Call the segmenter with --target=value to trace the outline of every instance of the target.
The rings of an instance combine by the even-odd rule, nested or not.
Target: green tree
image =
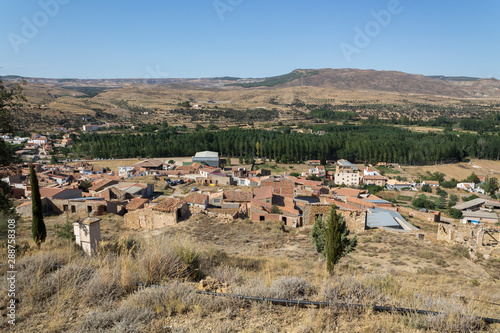
[[[270,209],[271,214],[280,214],[282,213],[278,206],[274,205],[272,205],[271,210]]]
[[[333,275],[335,266],[339,261],[343,257],[354,250],[357,244],[357,236],[349,238],[350,231],[347,227],[345,220],[337,213],[334,205],[332,205],[326,224],[325,247],[325,254],[327,262],[327,271]]]
[[[497,190],[498,192],[499,187],[499,183],[497,178],[493,177],[491,178],[489,178],[482,183],[481,186],[485,191],[487,193],[490,195],[494,195]]]
[[[66,222],[65,223],[60,225],[56,223],[54,226],[54,232],[57,238],[63,239],[74,240],[75,240],[74,229],[73,224],[69,217],[69,213],[66,218]]]
[[[11,115],[20,111],[22,104],[26,99],[22,92],[22,88],[21,84],[26,84],[25,80],[20,84],[11,85],[9,88],[4,85],[2,80],[0,80],[0,132],[4,134],[14,134],[15,130],[12,122]],[[8,165],[14,160],[12,147],[3,140],[0,140],[0,165]]]
[[[31,187],[32,207],[32,236],[39,249],[42,242],[44,242],[46,238],[46,228],[43,219],[43,213],[38,181],[36,173],[32,164],[30,166],[30,183]]]
[[[321,217],[318,216],[315,221],[313,227],[311,231],[311,238],[317,252],[318,253],[322,253],[324,252],[325,242],[325,234],[326,230],[325,225]]]
[[[428,184],[424,184],[423,186],[422,184],[421,191],[425,192],[432,193],[432,189],[430,185]]]
[[[92,187],[92,182],[87,180],[84,180],[80,182],[79,189],[80,189],[84,192],[89,192],[89,188]]]
[[[477,175],[473,172],[464,180],[464,182],[471,183],[476,183],[476,184],[480,182],[480,181]]]
[[[448,207],[452,207],[456,205],[459,199],[457,195],[453,194],[451,194],[449,198]]]
[[[458,209],[452,208],[448,208],[448,213],[452,218],[459,219],[462,217],[462,211],[461,211]]]

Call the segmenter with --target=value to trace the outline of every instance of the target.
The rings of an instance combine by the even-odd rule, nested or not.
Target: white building
[[[337,164],[335,176],[335,180],[334,181],[337,186],[343,184],[347,186],[358,186],[360,183],[360,175],[358,167],[348,161],[344,160],[338,160]]]
[[[485,194],[485,193],[484,189],[478,186],[474,183],[458,183],[457,186],[458,189],[466,190],[467,191],[476,193]]]
[[[86,124],[85,126],[84,124],[82,130],[85,132],[97,131],[99,128],[99,126],[95,125]]]

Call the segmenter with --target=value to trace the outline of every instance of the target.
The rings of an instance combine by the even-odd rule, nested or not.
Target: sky
[[[68,78],[190,78],[224,76],[249,77],[265,77],[284,74],[299,68],[352,68],[401,71],[414,74],[485,77],[500,77],[500,0],[471,1],[427,0],[185,0],[140,1],[122,0],[0,0],[0,75],[19,75],[29,77]]]

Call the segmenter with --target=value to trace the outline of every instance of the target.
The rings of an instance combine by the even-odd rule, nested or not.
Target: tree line
[[[219,152],[221,156],[233,157],[252,156],[290,163],[296,163],[311,159],[338,159],[343,158],[354,162],[363,163],[391,162],[407,165],[417,165],[461,161],[466,157],[496,160],[500,159],[500,137],[496,135],[489,135],[442,133],[419,133],[396,127],[367,125],[334,125],[330,124],[319,127],[327,133],[320,135],[274,130],[246,129],[233,128],[228,130],[208,131],[204,130],[186,133],[178,133],[175,127],[163,128],[155,133],[100,134],[96,133],[71,136],[74,142],[73,152],[81,157],[102,158],[165,157],[172,156],[192,156],[198,151],[210,150]]]

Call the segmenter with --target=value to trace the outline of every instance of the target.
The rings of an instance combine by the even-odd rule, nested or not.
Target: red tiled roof
[[[53,188],[43,187],[41,188],[40,189],[40,196],[43,197],[52,197],[58,194],[63,191],[61,188]]]
[[[358,197],[361,193],[365,193],[366,192],[365,190],[361,190],[348,188],[341,188],[335,191],[335,193],[339,196],[345,196]]]
[[[273,193],[273,189],[272,186],[267,186],[265,187],[255,188],[254,193],[254,199],[259,200],[270,198],[272,198]]]
[[[89,190],[94,191],[96,191],[108,186],[110,186],[115,183],[111,180],[106,179],[102,179],[96,183],[91,187],[90,186]]]
[[[228,202],[250,202],[252,199],[252,194],[251,192],[231,191],[224,191],[224,200]]]
[[[176,198],[170,197],[163,200],[159,203],[153,207],[153,210],[165,212],[174,212],[182,207],[186,202],[186,201]]]
[[[202,205],[206,204],[207,200],[207,195],[204,195],[200,193],[193,193],[187,197],[186,198],[186,202],[188,203]]]
[[[138,209],[143,208],[144,205],[149,202],[149,200],[144,198],[134,198],[126,205],[126,209],[129,211]]]

